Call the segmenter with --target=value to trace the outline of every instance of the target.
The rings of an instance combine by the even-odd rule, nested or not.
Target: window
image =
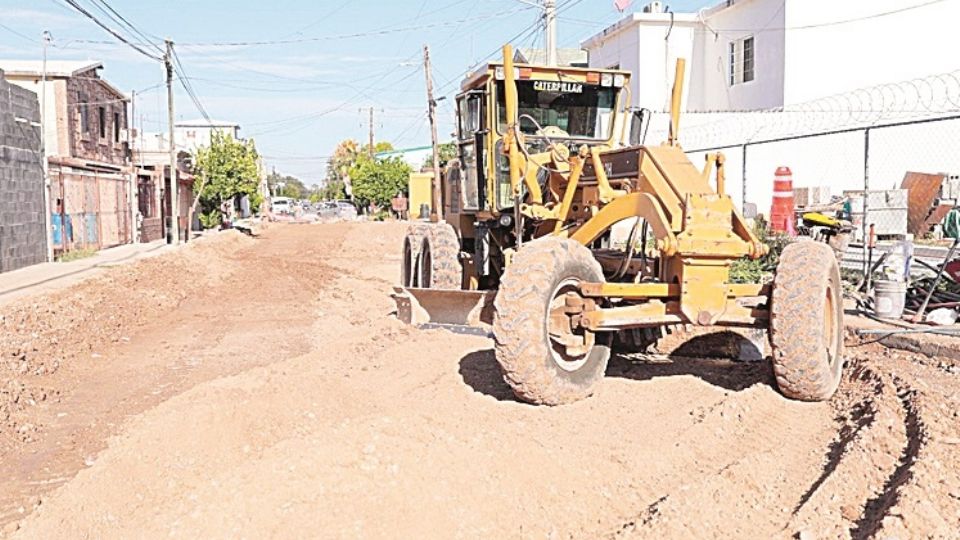
[[[734,85],[753,81],[755,76],[754,70],[755,66],[755,42],[753,36],[737,40],[729,43],[729,85]]]
[[[79,92],[77,94],[79,124],[79,128],[82,136],[88,134],[90,129],[88,118],[88,106],[84,95]]]
[[[104,107],[98,107],[99,131],[99,137],[102,139],[106,138],[106,111]]]
[[[562,138],[605,139],[610,136],[612,118],[617,98],[618,88],[574,82],[520,80],[516,82],[518,95],[518,111],[521,116],[530,116],[542,128],[554,127],[558,131],[552,136]],[[506,123],[504,81],[497,81],[497,101],[499,117],[499,131],[503,133]],[[539,129],[529,118],[523,117],[519,123],[522,132],[531,135],[538,135]]]
[[[119,144],[120,140],[120,133],[121,129],[120,124],[120,114],[115,112],[113,116],[113,128],[114,142]]]

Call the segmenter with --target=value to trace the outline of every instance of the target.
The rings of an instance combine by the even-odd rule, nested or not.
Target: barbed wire
[[[685,114],[681,139],[685,148],[706,148],[738,145],[756,141],[851,129],[863,129],[883,124],[953,115],[960,112],[960,69],[951,72],[915,79],[867,87],[828,96],[803,103],[762,110],[744,111],[695,111]],[[655,113],[651,130],[652,140],[666,139],[668,129],[668,113]]]

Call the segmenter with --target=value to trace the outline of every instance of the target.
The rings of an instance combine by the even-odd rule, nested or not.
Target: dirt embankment
[[[545,409],[516,402],[499,376],[489,339],[407,328],[390,317],[389,286],[396,281],[401,229],[386,223],[275,227],[260,242],[206,255],[204,263],[230,269],[218,284],[181,300],[178,318],[144,319],[99,360],[100,392],[113,396],[113,426],[81,432],[95,449],[81,465],[60,470],[54,492],[25,481],[18,485],[24,501],[41,494],[41,504],[11,517],[20,537],[357,537],[712,538],[957,538],[960,527],[959,369],[949,361],[894,353],[872,344],[853,347],[841,392],[830,403],[798,403],[781,398],[772,387],[768,366],[702,358],[654,357],[615,358],[595,396],[569,406]],[[54,419],[73,408],[96,410],[97,397],[65,382],[50,390],[60,397],[16,414]],[[73,428],[55,423],[15,449],[39,470]],[[103,292],[107,296],[131,296],[128,286]],[[171,341],[167,329],[179,323],[182,335]],[[91,359],[78,356],[62,365],[86,365]],[[118,393],[115,386],[136,387],[138,392]],[[136,369],[120,368],[136,359]],[[110,327],[99,319],[89,325]]]

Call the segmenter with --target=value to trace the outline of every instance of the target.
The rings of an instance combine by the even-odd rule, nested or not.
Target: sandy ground
[[[564,408],[535,407],[516,402],[499,376],[488,338],[406,328],[391,317],[390,287],[397,279],[402,225],[373,224],[275,225],[257,240],[226,233],[169,254],[110,271],[63,292],[23,299],[4,307],[0,338],[0,535],[21,538],[231,537],[706,538],[960,538],[960,367],[950,361],[889,351],[875,344],[853,343],[842,389],[830,403],[808,404],[784,400],[772,387],[768,366],[702,358],[655,357],[615,358],[595,396]]]

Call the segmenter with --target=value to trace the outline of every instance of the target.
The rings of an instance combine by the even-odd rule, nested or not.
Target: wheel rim
[[[552,361],[561,369],[571,372],[579,370],[587,363],[596,341],[595,334],[582,328],[573,329],[570,316],[567,312],[566,306],[568,297],[583,299],[579,292],[580,280],[573,278],[567,278],[559,283],[552,293],[550,301],[546,309],[546,335]]]

